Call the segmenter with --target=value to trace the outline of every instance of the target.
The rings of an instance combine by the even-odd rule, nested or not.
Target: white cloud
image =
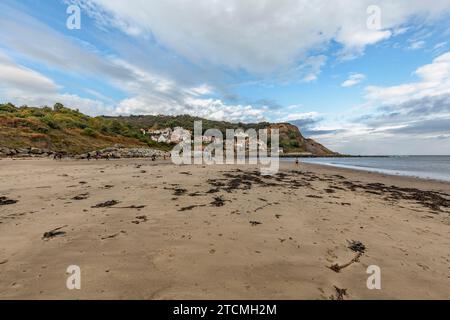
[[[250,105],[229,105],[219,99],[205,98],[205,96],[214,95],[214,88],[207,84],[194,87],[190,87],[182,86],[172,79],[164,77],[160,75],[156,75],[122,60],[115,60],[116,63],[127,69],[132,79],[131,81],[123,81],[117,80],[121,87],[132,96],[119,102],[114,112],[117,114],[147,114],[156,115],[160,114],[173,115],[188,114],[214,120],[240,121],[247,122],[261,121],[265,119],[264,115],[265,107],[257,108]]]
[[[351,74],[350,74],[349,78],[340,85],[343,87],[351,87],[356,85],[360,83],[366,78],[364,74],[357,73],[353,73]]]
[[[418,68],[414,73],[419,79],[419,81],[389,87],[369,86],[366,89],[366,97],[370,100],[380,103],[384,105],[391,104],[400,104],[407,101],[420,99],[425,97],[434,96],[450,93],[450,51],[433,60],[433,63]]]
[[[107,79],[113,78],[117,78],[125,80],[130,79],[128,70],[120,65],[114,62],[114,57],[99,55],[92,46],[84,42],[70,38],[46,25],[34,18],[22,12],[9,8],[0,7],[5,14],[0,20],[0,43],[8,48],[17,52],[21,56],[42,64],[51,69],[65,72],[74,75],[95,76],[99,75]]]
[[[160,114],[173,115],[188,114],[214,120],[241,121],[246,122],[258,122],[266,119],[264,114],[267,109],[263,107],[257,108],[250,105],[229,105],[218,99],[207,99],[202,97],[214,93],[213,88],[205,84],[197,87],[189,88],[181,87],[172,80],[156,76],[124,61],[114,60],[115,64],[127,70],[132,80],[110,79],[133,96],[120,101],[117,105],[101,93],[87,89],[87,93],[101,100],[84,98],[74,94],[62,93],[63,89],[52,80],[33,70],[24,67],[16,63],[0,52],[0,92],[3,102],[12,102],[18,105],[40,106],[49,105],[59,102],[90,115],[113,114]],[[109,101],[107,106],[104,101]]]
[[[114,110],[111,106],[106,105],[101,101],[92,99],[84,98],[74,94],[52,92],[54,93],[38,92],[23,91],[20,89],[16,88],[5,91],[0,90],[2,103],[10,102],[19,106],[23,105],[34,106],[52,106],[57,102],[63,103],[64,105],[74,109],[78,109],[82,112],[93,116],[109,114],[112,114]]]
[[[370,86],[366,88],[366,94],[368,109],[356,111],[359,116],[354,115],[349,117],[335,117],[339,120],[329,121],[325,124],[316,125],[314,130],[318,135],[313,137],[324,143],[333,150],[358,154],[450,154],[450,51],[436,58],[432,62],[417,69],[414,74],[418,79],[417,81],[386,87]]]
[[[37,72],[28,68],[16,64],[6,56],[0,52],[0,90],[12,90],[17,87],[19,87],[25,92],[36,93],[34,92],[52,93],[57,91],[58,87],[52,80]]]
[[[128,33],[132,30],[135,35],[152,34],[160,43],[192,61],[200,63],[207,61],[218,65],[255,72],[270,72],[305,60],[310,55],[310,51],[319,50],[328,45],[331,41],[335,41],[343,46],[342,56],[347,58],[362,54],[366,45],[372,45],[392,36],[393,32],[398,31],[412,16],[420,16],[429,21],[438,18],[449,9],[450,3],[446,0],[435,0],[432,6],[421,0],[363,0],[359,1],[347,0],[336,2],[321,0],[232,0],[226,1],[192,0],[179,1],[173,0],[162,1],[118,0],[79,0],[94,17],[101,17],[102,23],[108,23]],[[367,25],[367,6],[376,4],[381,8],[382,30],[368,30]],[[315,76],[307,76],[306,80],[312,80]]]
[[[61,102],[68,106],[79,109],[83,112],[95,115],[109,113],[113,110],[105,106],[103,102],[95,100],[83,98],[73,94],[63,93],[58,92],[63,88],[57,84],[51,79],[34,70],[30,69],[18,64],[0,51],[0,95],[3,102],[11,102],[18,105],[24,105],[37,106],[52,105],[57,102]]]
[[[288,115],[281,118],[277,121],[284,122],[285,122],[297,120],[301,120],[318,119],[320,116],[321,115],[317,112],[306,112],[302,113],[296,113],[288,114]]]
[[[441,43],[437,43],[433,48],[433,50],[437,50],[442,48],[446,46],[447,44],[447,42],[439,42]]]
[[[408,48],[408,49],[413,50],[418,50],[424,48],[426,44],[426,42],[422,40],[419,40],[415,41],[411,42],[411,43]]]
[[[214,93],[214,87],[206,83],[195,86],[181,84],[168,75],[159,74],[147,68],[141,67],[115,56],[102,56],[86,43],[78,43],[27,15],[9,8],[11,14],[0,20],[0,27],[4,30],[0,34],[0,39],[3,44],[19,52],[21,56],[50,68],[70,74],[96,77],[130,96],[122,101],[114,102],[102,93],[91,89],[84,90],[92,99],[84,98],[77,95],[61,92],[65,91],[50,79],[37,72],[19,65],[0,52],[0,87],[2,98],[20,105],[24,104],[36,106],[49,105],[60,102],[91,115],[108,114],[188,114],[223,120],[250,121],[258,121],[263,118],[263,108],[240,105],[228,105],[220,100],[207,99],[203,98]],[[31,40],[39,38],[39,42]]]
[[[225,103],[219,99],[204,99],[191,96],[186,96],[184,100],[168,103],[163,100],[158,100],[158,97],[140,96],[124,100],[120,102],[115,112],[119,114],[142,114],[159,115],[157,114],[174,115],[187,114],[213,120],[236,122],[258,122],[266,120],[265,116],[266,108],[256,108],[250,105],[230,105]]]

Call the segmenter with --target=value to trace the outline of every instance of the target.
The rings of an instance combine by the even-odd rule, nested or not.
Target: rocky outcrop
[[[167,157],[165,158],[170,158],[170,153],[150,148],[126,148],[120,145],[116,145],[116,146],[96,151],[89,152],[91,158],[99,157],[100,158],[110,158],[114,159],[129,158],[155,158],[157,159]],[[41,149],[32,147],[28,148],[10,148],[0,147],[0,157],[29,158],[42,158],[51,157],[56,153],[46,149]],[[88,153],[79,155],[73,155],[63,154],[67,157],[72,157],[76,159],[88,159]]]
[[[47,157],[53,155],[53,152],[47,149],[43,149],[31,147],[25,148],[12,148],[0,147],[0,157],[15,157],[20,158],[41,157]]]
[[[120,159],[125,158],[154,158],[158,159],[170,157],[170,153],[164,151],[148,148],[126,148],[122,146],[116,146],[107,148],[100,150],[91,152],[76,156],[77,159],[87,159],[89,154],[89,156],[94,159],[97,157],[102,158]]]
[[[273,124],[269,126],[269,131],[273,129],[279,129],[280,147],[284,149],[284,154],[293,154],[317,156],[330,156],[338,154],[328,149],[319,143],[311,139],[304,138],[297,126],[287,123],[281,123],[277,124]]]

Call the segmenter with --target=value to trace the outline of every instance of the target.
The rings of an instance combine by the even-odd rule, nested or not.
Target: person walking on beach
[[[296,167],[299,167],[299,160],[297,157],[295,163]]]

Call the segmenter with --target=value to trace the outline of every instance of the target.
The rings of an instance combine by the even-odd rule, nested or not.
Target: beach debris
[[[347,239],[348,245],[349,243],[348,248],[354,252],[355,252],[359,253],[364,254],[366,250],[366,247],[362,242],[358,241],[353,241],[355,240],[348,241]]]
[[[121,234],[126,234],[127,232],[123,230],[122,230],[118,233],[117,233],[110,235],[102,237],[101,240],[104,240],[111,239],[115,238]]]
[[[89,193],[83,193],[85,194],[81,194],[76,196],[71,199],[73,200],[85,200],[89,198]]]
[[[108,200],[110,201],[103,202],[91,207],[92,208],[106,208],[111,207],[118,204],[119,203],[121,202],[114,200]]]
[[[177,196],[179,196],[184,195],[187,191],[186,189],[180,188],[175,188],[174,190],[174,194],[172,195]]]
[[[270,203],[268,203],[264,205],[255,209],[254,212],[257,212],[266,208],[267,207],[272,206],[272,204]]]
[[[373,194],[378,195],[382,195],[382,193],[377,191],[367,190],[365,190],[365,193]]]
[[[342,289],[336,286],[334,286],[336,293],[336,297],[332,296],[331,298],[332,300],[336,299],[336,300],[340,301],[344,300],[344,297],[348,295],[347,293],[347,289]]]
[[[112,208],[116,209],[135,209],[139,210],[144,208],[147,206],[145,205],[129,205],[131,206],[115,207]]]
[[[210,203],[211,205],[212,206],[217,207],[221,207],[225,205],[225,201],[222,196],[218,196],[220,197],[214,197],[214,201]]]
[[[147,216],[143,215],[141,216],[137,216],[136,219],[138,219],[142,221],[143,222],[147,222],[148,220]]]
[[[173,195],[176,196],[181,196],[185,194],[186,192],[187,194],[187,190],[182,188],[176,187],[172,189],[170,188],[165,187],[164,189],[168,190],[172,190],[174,191]]]
[[[131,222],[134,224],[138,224],[143,223],[148,221],[148,220],[147,216],[143,215],[144,216],[137,216],[136,219],[138,219]]]
[[[255,221],[250,221],[249,223],[253,226],[257,226],[263,224],[261,222]]]
[[[343,269],[348,267],[354,263],[355,263],[359,262],[360,258],[363,254],[359,252],[358,252],[354,258],[349,262],[345,264],[341,265],[337,264],[338,263],[331,265],[333,266],[327,267],[330,269],[337,273],[338,273]]]
[[[106,185],[102,188],[106,189],[110,189],[114,187],[113,185]]]
[[[190,193],[189,196],[191,197],[195,197],[202,196],[202,194],[201,193],[197,191],[197,192]]]
[[[1,260],[0,263],[0,265],[6,264],[9,260],[5,259],[6,260]]]
[[[382,183],[371,183],[365,184],[348,181],[343,181],[342,184],[348,189],[352,191],[362,190],[366,193],[385,197],[384,199],[388,201],[395,201],[402,200],[413,201],[436,212],[444,212],[443,208],[448,209],[450,208],[450,195],[441,192],[429,191],[412,188],[403,188],[395,186],[388,186]]]
[[[190,211],[194,209],[194,208],[201,207],[205,207],[205,205],[192,205],[190,206],[184,207],[178,210],[178,211],[182,212],[186,211]]]
[[[356,256],[349,262],[343,265],[340,265],[336,263],[329,267],[329,268],[337,273],[338,273],[343,269],[348,267],[354,263],[360,262],[359,261],[361,257],[364,253],[365,253],[367,248],[366,247],[363,243],[359,241],[351,240],[352,241],[347,240],[349,249],[356,253]]]
[[[118,236],[120,234],[118,233],[115,234],[103,237],[100,239],[103,240],[112,239]]]
[[[323,197],[322,196],[312,195],[307,195],[306,197],[310,198],[319,199],[323,199]]]
[[[53,238],[57,236],[63,236],[67,233],[64,231],[59,231],[62,229],[68,227],[66,224],[65,226],[59,227],[44,233],[42,239],[44,240],[48,240]]]
[[[6,205],[10,205],[15,204],[19,201],[15,200],[13,200],[5,197],[3,196],[1,197],[0,198],[0,206]]]
[[[258,171],[249,172],[245,172],[241,170],[237,170],[234,172],[229,172],[224,174],[225,179],[209,179],[208,182],[210,185],[220,190],[230,193],[235,190],[247,190],[251,189],[253,184],[256,184],[260,186],[265,186],[265,187],[273,185],[271,182],[265,181],[261,178],[261,173]]]

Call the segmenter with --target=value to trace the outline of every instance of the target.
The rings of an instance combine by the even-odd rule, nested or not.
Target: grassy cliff
[[[100,117],[89,117],[76,110],[69,109],[60,104],[56,104],[53,108],[46,107],[42,108],[24,107],[18,108],[11,104],[0,104],[0,147],[17,148],[33,147],[55,151],[77,154],[107,147],[117,144],[121,144],[127,147],[144,146],[150,146],[155,148],[168,150],[170,146],[156,143],[141,134],[138,129],[117,120],[110,120]]]

